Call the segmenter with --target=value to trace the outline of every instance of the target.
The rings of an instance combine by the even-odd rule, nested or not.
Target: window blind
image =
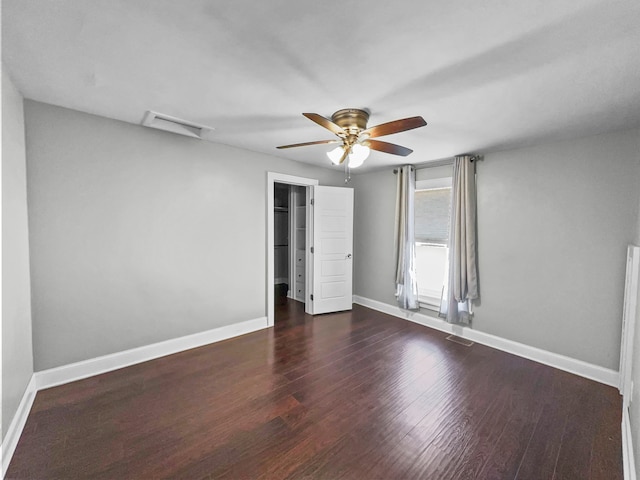
[[[446,246],[448,242],[449,224],[449,219],[451,204],[451,188],[436,188],[438,189],[421,190],[417,190],[415,194],[415,241]]]

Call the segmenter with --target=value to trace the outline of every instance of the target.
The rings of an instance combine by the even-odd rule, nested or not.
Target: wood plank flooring
[[[305,315],[301,304],[291,300],[277,308],[276,327],[39,392],[6,476],[13,479],[123,479],[170,478],[193,479],[536,479],[622,479],[620,418],[622,401],[615,389],[477,344],[467,347],[445,340],[445,334],[355,305],[353,311],[312,317]]]

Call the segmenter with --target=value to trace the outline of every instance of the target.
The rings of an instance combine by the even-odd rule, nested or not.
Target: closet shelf
[[[273,245],[276,247],[288,247],[288,244],[279,244],[277,245]]]
[[[277,212],[281,212],[285,213],[288,212],[288,208],[286,207],[280,207],[276,206],[275,208],[274,206],[274,211]]]

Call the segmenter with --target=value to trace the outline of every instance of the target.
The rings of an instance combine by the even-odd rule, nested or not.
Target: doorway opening
[[[268,171],[267,180],[267,320],[269,326],[274,326],[276,307],[281,306],[283,302],[289,303],[304,312],[310,313],[310,290],[312,270],[310,263],[310,247],[312,235],[312,225],[310,202],[313,195],[311,186],[318,186],[318,180],[276,173]]]
[[[307,208],[307,187],[276,182],[274,186],[274,282],[275,322],[283,315],[288,316],[292,311],[303,312],[308,288],[306,276]]]

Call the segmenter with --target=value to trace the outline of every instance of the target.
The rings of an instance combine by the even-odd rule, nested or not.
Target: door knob
[[[348,259],[351,259],[352,258],[352,254],[350,253],[346,255],[347,260]]]

